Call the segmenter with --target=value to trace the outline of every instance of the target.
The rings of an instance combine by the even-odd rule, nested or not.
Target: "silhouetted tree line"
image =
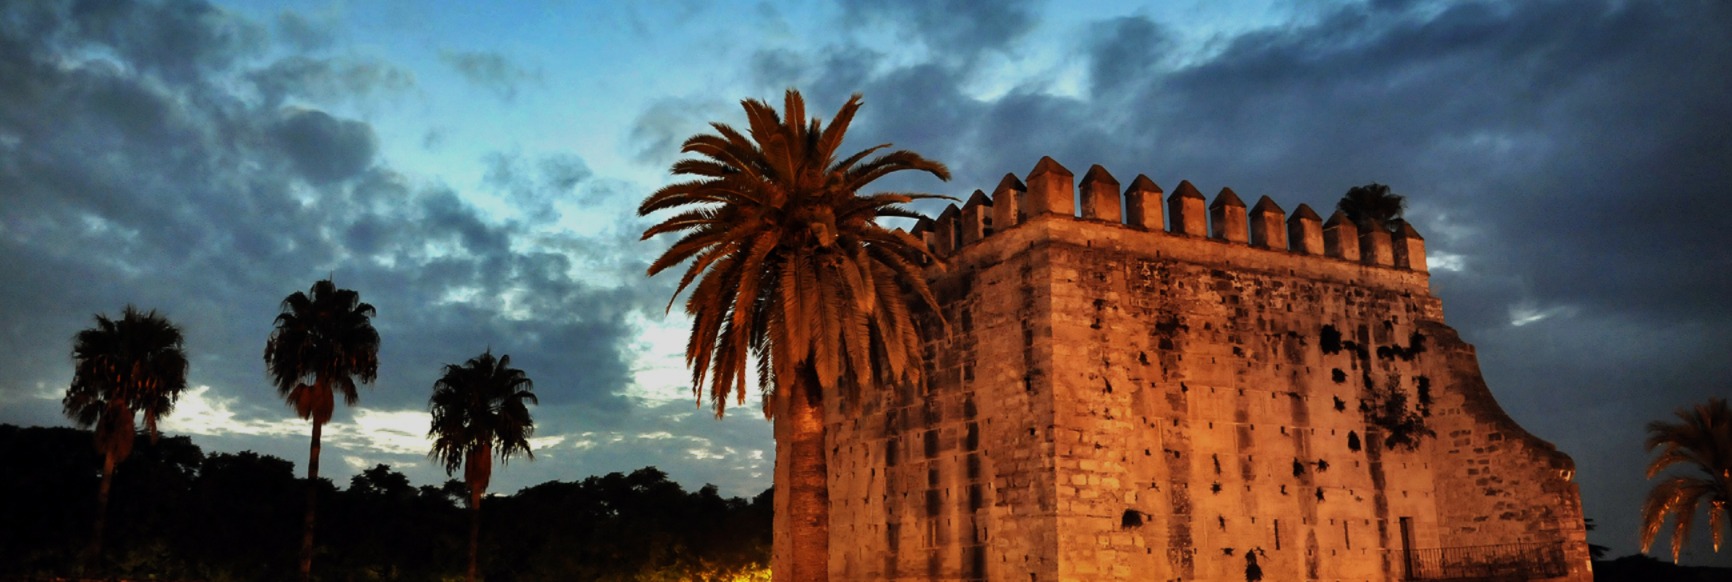
[[[656,468],[648,467],[626,474],[615,473],[574,482],[553,481],[487,500],[480,572],[486,580],[724,580],[768,565],[772,518],[769,491],[751,500],[721,497],[713,485],[689,493]],[[170,580],[295,580],[306,489],[287,460],[251,452],[206,454],[185,436],[165,436],[153,444],[143,438],[116,472],[109,506],[107,548],[100,562],[86,567],[83,576]],[[321,478],[317,488],[322,515],[317,525],[318,580],[439,580],[460,578],[465,570],[468,540],[467,487],[460,481],[419,487],[383,464],[354,476],[344,490]],[[103,459],[91,445],[91,432],[78,429],[0,426],[0,580],[64,577],[77,571],[94,515]]]

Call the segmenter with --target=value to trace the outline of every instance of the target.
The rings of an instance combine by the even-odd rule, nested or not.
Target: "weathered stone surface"
[[[1401,580],[1405,575],[1403,544],[1415,549],[1533,543],[1560,548],[1568,570],[1559,580],[1591,580],[1572,460],[1510,421],[1481,380],[1473,348],[1444,323],[1441,304],[1430,292],[1421,246],[1396,246],[1408,262],[1394,266],[1361,263],[1357,228],[1341,219],[1318,231],[1316,214],[1301,206],[1289,223],[1293,250],[1264,239],[1265,248],[1041,212],[956,250],[945,270],[930,273],[950,333],[928,345],[925,382],[830,399],[827,415],[831,452],[831,580],[1243,580],[1247,552],[1255,552],[1265,580]],[[1433,433],[1412,449],[1384,444],[1390,434],[1360,411],[1369,387],[1398,390]],[[1396,241],[1418,241],[1418,235],[1397,229]]]
[[[1006,173],[992,193],[993,221],[995,230],[1002,230],[1014,226],[1022,221],[1026,213],[1021,210],[1027,194],[1027,187],[1014,174]]]
[[[1247,242],[1247,232],[1246,206],[1230,188],[1223,188],[1209,208],[1211,216],[1211,237],[1217,239],[1242,244]]]
[[[1068,169],[1049,157],[1043,157],[1030,172],[1026,179],[1028,186],[1027,203],[1024,210],[1026,214],[1032,215],[1045,214],[1074,215],[1075,190],[1074,175]]]
[[[1337,210],[1323,225],[1322,229],[1324,241],[1325,254],[1330,257],[1353,261],[1360,261],[1360,246],[1359,229],[1352,221],[1347,218],[1344,212]]]
[[[1289,249],[1295,252],[1310,255],[1319,255],[1324,254],[1324,245],[1320,218],[1308,205],[1302,203],[1296,208],[1294,213],[1288,220]]]
[[[1149,231],[1165,231],[1165,221],[1162,208],[1163,200],[1163,190],[1145,175],[1138,174],[1124,193],[1127,225]]]
[[[1275,249],[1288,249],[1287,234],[1284,211],[1269,196],[1262,196],[1250,212],[1250,245]]]
[[[968,199],[962,208],[959,222],[961,231],[961,244],[966,245],[974,243],[988,235],[992,232],[991,202],[987,198],[984,192],[977,189]]]
[[[1423,239],[1409,223],[1401,220],[1392,236],[1393,253],[1396,267],[1411,270],[1424,272],[1428,271]]]
[[[1169,208],[1168,213],[1171,224],[1170,231],[1174,234],[1200,237],[1207,236],[1206,198],[1187,180],[1182,180],[1168,199]]]
[[[1094,164],[1083,176],[1080,196],[1082,204],[1082,217],[1086,219],[1099,220],[1111,223],[1121,223],[1122,219],[1119,183],[1102,165]]]

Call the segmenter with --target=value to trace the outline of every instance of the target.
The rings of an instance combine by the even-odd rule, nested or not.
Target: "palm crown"
[[[1394,194],[1389,186],[1377,183],[1350,188],[1337,205],[1337,209],[1346,214],[1347,218],[1362,228],[1377,226],[1388,229],[1395,226],[1395,221],[1401,219],[1405,209],[1405,198],[1398,194]]]
[[[1648,551],[1668,516],[1674,519],[1671,545],[1673,561],[1677,561],[1701,502],[1708,501],[1708,525],[1714,550],[1718,553],[1732,507],[1732,437],[1732,411],[1724,399],[1712,398],[1707,403],[1676,411],[1679,423],[1655,421],[1648,424],[1646,446],[1649,451],[1659,449],[1660,453],[1648,466],[1647,475],[1650,480],[1675,465],[1697,470],[1698,474],[1668,476],[1651,490],[1643,506],[1641,539],[1643,552]]]
[[[853,95],[826,127],[817,117],[805,123],[805,106],[798,92],[789,90],[781,117],[767,102],[743,101],[750,125],[746,135],[725,124],[711,123],[715,133],[694,135],[683,144],[682,152],[698,156],[674,163],[672,173],[693,178],[661,188],[640,204],[640,216],[671,208],[681,211],[645,231],[644,239],[670,232],[681,237],[647,269],[650,276],[690,260],[674,296],[696,282],[684,308],[695,319],[686,355],[696,392],[708,385],[717,414],[723,413],[729,393],[743,402],[749,361],[755,359],[761,389],[767,392],[787,385],[798,374],[810,372],[818,390],[828,392],[840,384],[865,385],[883,379],[913,380],[920,370],[913,362],[923,336],[903,294],[913,294],[936,313],[936,301],[924,281],[919,265],[931,256],[924,245],[906,233],[879,225],[879,218],[920,216],[902,205],[914,200],[941,196],[905,193],[858,194],[870,183],[896,171],[917,170],[948,180],[946,167],[907,150],[882,153],[889,143],[838,158],[839,144],[862,100]]]
[[[268,374],[282,397],[293,406],[300,417],[321,425],[328,422],[333,412],[335,394],[341,393],[346,404],[353,405],[358,399],[356,380],[369,384],[377,377],[379,338],[369,319],[376,314],[373,306],[360,301],[356,291],[336,287],[329,278],[315,283],[307,293],[297,291],[284,299],[264,354]]]
[[[489,351],[460,365],[445,365],[443,374],[435,383],[430,402],[432,421],[429,436],[435,438],[431,457],[439,461],[449,474],[464,466],[466,480],[474,487],[484,491],[490,476],[491,450],[505,463],[516,453],[534,458],[527,439],[532,436],[535,427],[526,404],[538,404],[532,382],[523,371],[512,367],[509,354],[495,358]]]
[[[146,430],[153,440],[158,436],[157,420],[172,411],[180,393],[185,389],[188,363],[183,347],[184,339],[180,329],[155,312],[142,313],[128,305],[118,321],[99,315],[95,316],[96,326],[79,332],[74,338],[73,356],[75,363],[74,377],[63,401],[64,413],[81,427],[98,426],[98,438],[122,436],[129,451],[134,425],[135,414],[142,412]]]

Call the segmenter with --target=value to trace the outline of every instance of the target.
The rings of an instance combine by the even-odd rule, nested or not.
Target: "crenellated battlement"
[[[1029,221],[1052,216],[1116,225],[1154,237],[1186,237],[1295,255],[1299,260],[1328,259],[1402,271],[1428,272],[1423,239],[1410,223],[1401,222],[1392,230],[1381,228],[1361,229],[1338,210],[1325,221],[1307,204],[1299,204],[1290,216],[1269,196],[1262,196],[1250,209],[1231,188],[1223,188],[1211,202],[1189,181],[1181,181],[1169,196],[1147,175],[1138,174],[1126,188],[1102,166],[1093,164],[1078,183],[1073,173],[1050,157],[1042,157],[1023,180],[1008,172],[990,194],[976,189],[960,207],[952,203],[934,219],[920,219],[910,233],[926,242],[933,252],[942,258]]]

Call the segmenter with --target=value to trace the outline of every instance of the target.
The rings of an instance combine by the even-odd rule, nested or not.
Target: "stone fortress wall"
[[[1046,157],[1023,180],[1008,174],[989,197],[981,191],[914,229],[949,266],[931,273],[950,332],[927,346],[927,380],[828,401],[832,580],[1243,580],[1253,558],[1265,580],[1397,580],[1462,574],[1463,564],[1532,579],[1592,579],[1572,460],[1508,419],[1480,378],[1475,353],[1444,323],[1441,302],[1430,294],[1423,240],[1410,226],[1362,233],[1339,213],[1326,221],[1302,204],[1289,216],[1266,196],[1250,209],[1226,188],[1210,203],[1187,181],[1169,195],[1143,175],[1124,188],[1099,165],[1084,174],[1079,193],[1072,172]],[[1388,433],[1359,410],[1369,387],[1399,391],[1433,433],[1414,448],[1384,445]]]

